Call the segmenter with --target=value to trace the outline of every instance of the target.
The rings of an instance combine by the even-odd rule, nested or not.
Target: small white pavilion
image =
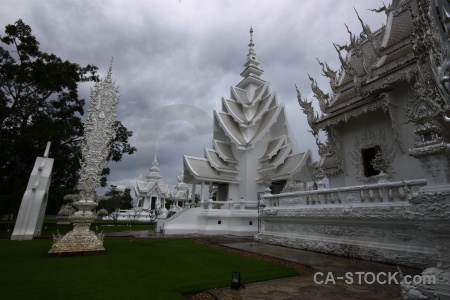
[[[147,210],[158,210],[164,208],[166,199],[170,197],[169,185],[162,180],[162,177],[159,173],[158,162],[155,154],[154,162],[153,160],[152,164],[152,168],[150,170],[150,174],[146,176],[146,181],[137,181],[135,188],[135,194],[137,198],[136,207],[141,208]]]
[[[185,207],[185,203],[190,200],[190,194],[188,186],[184,181],[184,171],[181,171],[181,175],[177,176],[178,183],[177,184],[174,188],[170,195],[166,200],[171,202],[169,210],[169,212],[176,212],[181,210],[184,205]]]

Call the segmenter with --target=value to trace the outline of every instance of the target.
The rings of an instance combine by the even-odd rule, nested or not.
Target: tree
[[[144,210],[140,207],[133,207],[130,214],[130,219],[133,221],[135,221],[141,213]]]
[[[131,203],[133,199],[131,195],[131,191],[129,188],[125,188],[123,191],[118,189],[116,185],[110,185],[110,189],[106,192],[104,196],[105,196],[106,200],[100,201],[97,207],[97,210],[106,209],[110,214],[118,210],[123,209],[131,209],[132,207]]]
[[[50,153],[55,160],[52,176],[52,189],[73,189],[77,185],[80,167],[80,144],[83,134],[82,118],[84,110],[85,99],[79,99],[77,88],[79,83],[98,81],[97,67],[93,65],[82,66],[68,61],[64,61],[55,55],[40,51],[39,43],[33,35],[30,26],[19,20],[5,27],[5,35],[0,37],[3,47],[0,46],[0,215],[17,212],[19,205],[1,203],[26,187],[36,156],[42,156],[47,140],[52,142]],[[115,136],[111,145],[111,150],[108,160],[119,161],[124,153],[133,154],[137,149],[128,144],[128,138],[132,136],[132,132],[127,130],[118,120],[115,125]],[[104,168],[102,186],[106,186],[106,177],[109,173],[109,168]],[[48,202],[52,202],[52,191]],[[22,199],[16,196],[14,202]]]
[[[154,223],[154,222],[158,217],[160,214],[162,210],[161,208],[156,208],[152,210],[148,209],[148,213],[149,221],[150,223]]]

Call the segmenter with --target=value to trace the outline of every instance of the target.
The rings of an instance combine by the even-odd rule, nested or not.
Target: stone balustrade
[[[405,186],[407,186],[413,190],[425,185],[427,183],[425,179],[414,180],[391,182],[386,182],[380,183],[346,187],[314,190],[294,192],[278,194],[264,194],[263,197],[267,207],[286,206],[311,205],[342,204],[388,202],[393,202],[406,201]]]
[[[201,205],[203,209],[223,209],[234,210],[257,209],[257,201],[248,201],[241,197],[241,199],[237,201],[236,201],[232,199],[225,201],[215,201],[211,199],[207,201],[202,202]]]

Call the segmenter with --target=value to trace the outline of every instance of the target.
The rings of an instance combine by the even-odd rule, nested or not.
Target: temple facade
[[[169,185],[163,181],[162,177],[159,173],[160,169],[158,167],[159,164],[155,155],[149,174],[146,176],[144,181],[137,181],[134,188],[136,199],[133,203],[133,208],[129,209],[118,210],[103,218],[107,220],[112,219],[116,219],[122,221],[154,222],[157,217],[166,217],[169,213],[166,207],[166,200],[172,197],[172,194],[169,188]]]
[[[152,163],[152,167],[150,170],[150,174],[145,177],[147,179],[144,181],[137,181],[135,188],[135,193],[137,200],[135,207],[141,208],[147,210],[159,210],[165,207],[165,200],[171,196],[169,185],[162,180],[162,177],[159,173],[158,163],[156,155]]]
[[[243,78],[238,84],[230,88],[230,95],[221,99],[222,109],[214,112],[213,135],[212,147],[204,149],[204,157],[184,156],[184,181],[192,185],[192,206],[195,202],[195,194],[200,193],[200,207],[187,208],[157,226],[167,234],[192,232],[208,234],[228,234],[251,235],[258,231],[258,197],[269,185],[273,193],[280,193],[288,181],[294,181],[300,189],[304,189],[305,183],[314,180],[311,176],[312,163],[310,150],[301,152],[296,149],[287,121],[284,105],[279,103],[275,92],[271,91],[269,83],[261,78],[263,71],[260,67],[254,50],[253,33],[251,28],[249,50],[242,74]],[[209,197],[205,195],[207,188],[210,193]]]
[[[330,87],[327,93],[321,90],[314,79],[310,77],[312,90],[321,110],[320,115],[314,112],[311,101],[302,98],[298,90],[298,100],[307,118],[317,142],[321,159],[316,166],[316,176],[321,177],[325,176],[329,179],[331,188],[378,182],[383,177],[391,181],[426,178],[424,167],[420,161],[411,156],[408,150],[414,147],[416,140],[414,120],[418,118],[418,114],[432,113],[431,107],[420,100],[419,87],[424,80],[419,62],[420,58],[414,49],[413,35],[414,21],[411,12],[418,10],[415,1],[395,1],[388,7],[382,7],[380,12],[386,14],[386,25],[374,32],[360,18],[362,33],[355,34],[347,29],[351,39],[344,45],[334,44],[342,66],[339,71],[332,70],[327,64],[319,61],[324,75],[330,79]],[[326,141],[321,141],[319,136],[327,136]]]
[[[316,180],[328,177],[331,188],[320,188],[315,191],[263,195],[267,205],[260,215],[264,225],[255,240],[309,250],[401,265],[428,267],[423,274],[435,274],[436,284],[409,284],[402,282],[404,299],[450,299],[450,192],[449,150],[450,146],[450,70],[450,6],[448,1],[432,0],[393,0],[391,4],[372,10],[386,16],[386,24],[373,32],[356,13],[361,25],[361,33],[356,34],[347,29],[350,39],[345,45],[334,44],[341,66],[338,71],[332,70],[327,63],[319,61],[324,75],[331,81],[327,93],[319,88],[315,79],[310,77],[312,90],[322,113],[315,113],[313,104],[297,91],[298,101],[306,117],[319,149],[320,161],[314,163]]]

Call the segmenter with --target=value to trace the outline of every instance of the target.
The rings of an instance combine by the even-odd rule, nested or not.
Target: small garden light
[[[242,287],[244,288],[246,287],[242,284],[241,283],[241,279],[240,272],[233,272],[232,275],[231,289],[238,290]]]

